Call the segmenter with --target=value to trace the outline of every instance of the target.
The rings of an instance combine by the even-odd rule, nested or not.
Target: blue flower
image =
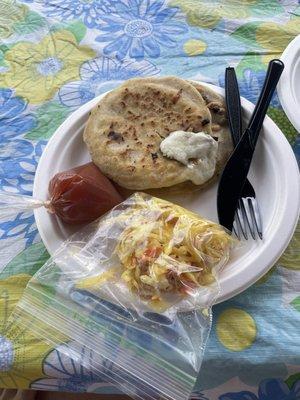
[[[34,144],[25,139],[13,138],[8,138],[5,142],[3,140],[4,146],[0,150],[0,190],[25,195],[31,195],[35,172],[42,150],[46,143],[44,140]]]
[[[28,184],[32,183],[36,164],[35,154],[35,149],[32,143],[23,138],[23,134],[35,127],[36,121],[34,117],[27,112],[27,103],[21,98],[13,95],[13,91],[9,89],[0,89],[0,189],[12,192],[19,192],[23,194],[31,194],[31,188],[28,190]],[[40,147],[37,147],[38,151],[40,153]]]
[[[27,195],[31,195],[35,171],[37,166],[38,160],[41,155],[45,142],[41,141],[35,144],[24,138],[24,133],[32,129],[36,126],[36,118],[27,111],[27,102],[20,97],[14,95],[12,89],[0,89],[0,190],[6,192]],[[0,239],[6,239],[21,236],[25,238],[27,244],[32,244],[38,233],[35,224],[34,218],[32,212],[26,212],[11,216],[1,214],[0,227]]]
[[[69,344],[62,344],[52,351],[49,354],[43,363],[43,370],[45,378],[37,380],[31,384],[31,389],[42,390],[68,391],[79,392],[85,392],[91,384],[101,381],[100,377],[95,375],[92,371],[95,365],[94,362],[94,353],[84,346],[80,346],[79,344],[70,342]],[[90,365],[90,369],[86,368],[85,365]],[[76,353],[76,357],[72,355]]]
[[[117,375],[121,381],[123,377],[128,376],[125,372],[115,364],[102,357],[99,353],[94,352],[87,347],[77,342],[70,341],[69,343],[59,345],[57,348],[51,351],[43,362],[43,372],[45,377],[36,381],[31,383],[30,388],[37,390],[69,391],[74,392],[85,392],[90,391],[90,388],[107,381],[107,376],[113,376]]]
[[[41,141],[34,145],[25,139],[15,139],[7,142],[7,147],[9,150],[10,158],[7,156],[0,156],[0,190],[4,192],[17,194],[32,195],[32,190],[35,172],[37,165],[43,149],[46,143],[45,141]],[[21,236],[26,240],[26,245],[32,244],[36,239],[38,234],[33,213],[30,211],[8,216],[2,213],[0,224],[0,240]],[[10,156],[14,153],[14,157]]]
[[[0,145],[4,144],[7,138],[11,138],[17,134],[22,134],[32,129],[36,124],[35,118],[30,114],[26,112],[27,104],[21,97],[14,96],[12,89],[0,89]]]
[[[298,380],[293,386],[291,390],[284,381],[280,379],[268,379],[261,382],[259,386],[258,393],[258,397],[253,393],[248,391],[236,392],[227,393],[220,396],[219,400],[300,400],[300,380]]]
[[[3,222],[0,222],[0,239],[2,240],[19,236],[25,237],[26,241],[26,245],[31,245],[35,240],[38,234],[37,229],[35,225],[35,220],[32,212],[27,212],[25,213],[18,213],[16,217],[10,220],[7,220]]]
[[[160,71],[151,62],[144,60],[139,61],[129,60],[118,61],[107,57],[101,57],[85,62],[82,66],[80,72],[81,81],[71,82],[64,85],[60,90],[58,96],[61,103],[69,107],[78,107],[100,94],[111,89],[119,84],[124,80],[135,77],[148,76],[157,74]]]
[[[239,86],[240,94],[247,99],[253,103],[256,104],[263,85],[266,74],[266,71],[261,70],[256,72],[248,68],[243,71],[243,75],[242,79],[239,79]],[[272,99],[271,104],[274,107],[280,107],[280,103],[277,94],[275,94]],[[224,74],[221,74],[219,80],[220,86],[224,87],[225,83]]]
[[[171,7],[165,7],[165,0],[120,0],[114,3],[110,13],[101,17],[104,23],[99,29],[105,32],[95,39],[100,42],[110,42],[103,49],[103,54],[108,55],[115,54],[117,59],[122,60],[128,55],[132,58],[137,59],[147,57],[158,58],[161,53],[160,47],[174,48],[178,45],[174,36],[182,34],[187,31],[187,25],[177,20],[172,21],[179,8]]]
[[[99,15],[109,12],[110,7],[114,0],[92,0],[88,1],[84,0],[47,0],[43,2],[43,7],[46,7],[45,14],[50,17],[54,17],[58,18],[63,21],[76,19],[83,18],[83,22],[87,27],[92,28],[98,27],[101,22],[99,19]]]

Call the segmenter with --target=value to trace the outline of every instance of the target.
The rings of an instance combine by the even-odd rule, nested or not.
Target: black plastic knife
[[[219,184],[217,198],[217,206],[219,221],[222,225],[232,232],[233,223],[238,201],[248,174],[257,141],[267,110],[284,67],[283,61],[275,59],[270,62],[268,68],[263,87],[259,98],[247,128],[234,150],[223,171]]]

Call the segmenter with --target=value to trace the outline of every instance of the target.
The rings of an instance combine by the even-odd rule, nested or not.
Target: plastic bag
[[[4,192],[0,192],[0,211],[6,215],[12,215],[19,211],[31,210],[42,207],[45,207],[50,213],[55,214],[64,222],[70,224],[80,224],[92,222],[108,211],[123,200],[121,196],[110,181],[101,172],[93,163],[89,163],[56,174],[49,183],[49,200],[42,201],[28,196]]]
[[[79,348],[83,346],[93,354],[92,361],[86,361],[83,367],[105,380],[117,385],[132,397],[142,399],[167,399],[182,400],[188,398],[194,386],[202,361],[204,348],[211,325],[211,306],[219,291],[217,280],[218,273],[228,260],[235,241],[221,227],[169,202],[137,192],[102,218],[78,232],[62,245],[49,261],[42,267],[29,283],[15,313],[18,323],[56,346],[60,345],[63,336],[65,344],[63,348],[74,361],[81,359]]]

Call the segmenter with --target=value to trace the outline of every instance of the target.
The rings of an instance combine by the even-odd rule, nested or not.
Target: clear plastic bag
[[[140,193],[136,193],[111,211],[104,217],[88,226],[68,239],[38,272],[29,283],[15,313],[18,323],[57,346],[61,344],[62,338],[65,343],[64,349],[76,360],[81,359],[78,348],[83,346],[93,353],[93,362],[89,361],[83,366],[105,380],[117,385],[124,391],[133,397],[141,399],[167,399],[182,400],[188,398],[193,388],[202,362],[203,352],[211,324],[211,306],[219,291],[217,277],[220,270],[228,261],[234,242],[222,227],[169,202]]]

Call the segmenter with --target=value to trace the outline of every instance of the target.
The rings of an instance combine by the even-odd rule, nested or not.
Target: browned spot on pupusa
[[[173,96],[172,103],[175,104],[176,104],[180,98],[183,91],[183,89],[180,89],[174,97]]]
[[[220,115],[225,115],[225,109],[222,105],[221,103],[212,101],[214,102],[210,102],[207,106],[213,113]]]
[[[121,134],[114,131],[110,131],[108,134],[108,136],[110,139],[115,141],[119,143],[123,141],[124,141],[124,139],[122,135]]]

